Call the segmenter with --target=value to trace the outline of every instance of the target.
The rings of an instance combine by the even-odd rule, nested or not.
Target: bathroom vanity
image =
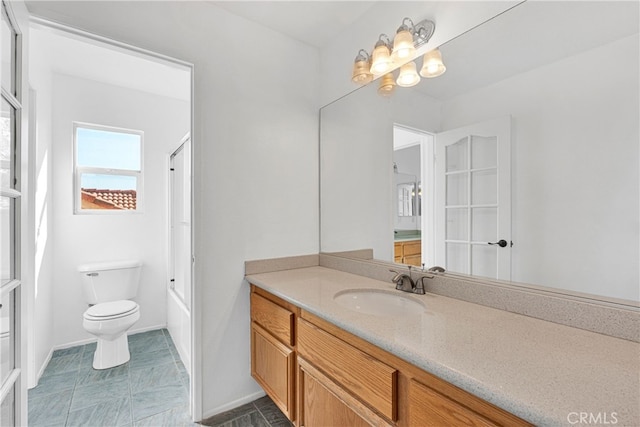
[[[514,426],[530,424],[418,368],[326,321],[253,285],[251,289],[252,319],[252,374],[286,415],[299,425],[322,426],[452,425],[461,423],[471,425],[507,425]]]
[[[635,425],[640,420],[637,370],[640,347],[637,343],[434,294],[416,295],[396,291],[393,284],[320,266],[246,275],[251,287],[252,375],[288,417],[299,426],[330,425],[366,426],[467,425],[568,425],[585,410],[601,419],[616,420],[618,425]],[[389,309],[363,298],[360,304],[344,298],[345,292],[354,300],[373,294],[383,295],[381,300]]]

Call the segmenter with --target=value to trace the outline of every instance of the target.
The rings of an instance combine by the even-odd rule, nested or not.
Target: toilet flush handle
[[[88,273],[85,275],[92,277],[98,276],[100,274],[96,272],[91,272],[93,273]]]

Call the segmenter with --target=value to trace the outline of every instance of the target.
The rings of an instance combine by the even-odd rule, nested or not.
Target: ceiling
[[[528,1],[440,47],[447,70],[441,77],[425,79],[415,88],[425,94],[440,100],[445,100],[492,84],[518,74],[552,63],[629,36],[638,35],[639,27],[639,3],[626,1],[613,2],[599,1],[566,1],[562,2]],[[416,62],[419,68],[422,63],[420,59]]]
[[[610,42],[625,36],[638,33],[638,2],[539,2],[529,1],[494,20],[442,46],[447,73],[436,79],[430,79],[416,88],[431,96],[443,100],[525,71]],[[182,99],[190,92],[190,75],[182,69],[128,55],[121,50],[99,43],[88,44],[55,31],[41,27],[32,38],[41,51],[42,58],[50,62],[55,71]],[[369,11],[377,2],[371,1],[265,1],[215,1],[211,3],[232,13],[315,47],[320,48],[327,45],[332,37],[342,32]],[[37,9],[45,4],[30,2]],[[128,70],[140,70],[136,74]],[[297,16],[305,19],[292,19]]]
[[[30,49],[31,67],[41,68],[54,72],[78,77],[172,98],[189,101],[191,94],[191,76],[189,68],[146,56],[136,55],[132,51],[119,48],[105,43],[78,37],[65,32],[35,24],[30,31]]]
[[[65,74],[179,99],[188,100],[190,95],[190,74],[188,69],[159,60],[147,58],[102,42],[80,38],[71,34],[34,23],[31,36],[33,65],[50,68],[54,72]],[[374,5],[375,1],[263,1],[209,1],[214,5],[236,15],[319,49],[328,44],[331,38],[348,28]],[[27,1],[28,9],[37,16],[50,16],[55,20],[57,14],[65,15],[69,5],[65,2]],[[75,14],[93,13],[92,9],[75,9]]]
[[[376,2],[372,1],[272,1],[264,0],[262,1],[212,1],[215,5],[241,17],[259,24],[317,48],[325,47],[332,37],[342,32],[366,13]]]

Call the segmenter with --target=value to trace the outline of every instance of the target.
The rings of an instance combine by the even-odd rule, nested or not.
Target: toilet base
[[[94,354],[93,363],[93,368],[97,370],[101,370],[110,368],[124,364],[130,360],[130,354],[128,344],[128,338],[126,332],[112,341],[98,338],[97,347]]]

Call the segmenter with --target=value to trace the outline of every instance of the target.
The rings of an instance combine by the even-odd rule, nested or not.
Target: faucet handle
[[[398,283],[399,280],[401,275],[402,274],[397,271],[392,269],[389,269],[389,272],[391,272],[395,274],[395,276],[390,280],[394,283]]]

